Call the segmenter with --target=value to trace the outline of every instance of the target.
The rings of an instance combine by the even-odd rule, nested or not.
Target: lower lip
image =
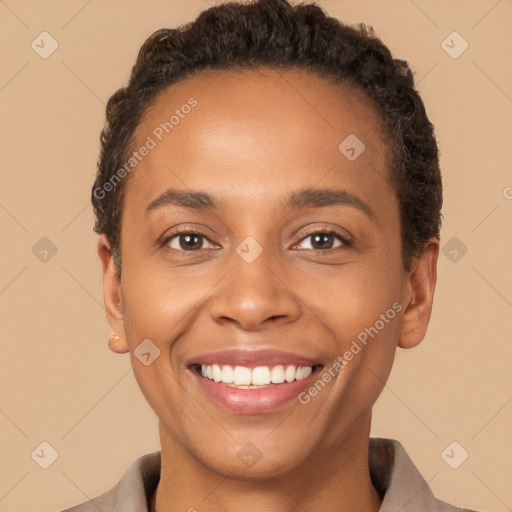
[[[299,394],[311,385],[312,379],[316,378],[321,368],[319,367],[306,378],[296,381],[290,383],[286,382],[265,388],[255,389],[240,389],[229,386],[221,382],[216,382],[203,377],[193,370],[189,369],[197,381],[202,390],[216,402],[231,412],[240,414],[253,415],[274,411],[285,404],[295,399],[298,399]]]

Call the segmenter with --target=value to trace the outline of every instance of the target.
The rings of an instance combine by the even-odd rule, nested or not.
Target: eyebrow
[[[293,210],[300,209],[326,207],[342,205],[343,206],[349,206],[358,209],[373,219],[377,216],[371,207],[364,201],[355,195],[347,191],[338,189],[324,189],[307,188],[289,193],[284,195],[284,206]],[[226,204],[210,194],[199,190],[186,190],[169,189],[150,203],[146,209],[146,213],[163,206],[175,206],[199,210],[221,210]]]

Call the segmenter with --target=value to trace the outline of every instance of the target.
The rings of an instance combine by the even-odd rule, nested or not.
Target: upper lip
[[[314,359],[296,354],[278,350],[264,349],[253,350],[245,349],[230,349],[221,351],[205,353],[188,359],[184,364],[188,367],[203,364],[212,364],[253,367],[262,366],[290,365],[301,366],[314,366],[322,363]]]

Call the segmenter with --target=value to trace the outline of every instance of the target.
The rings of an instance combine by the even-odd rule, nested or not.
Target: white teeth
[[[237,385],[251,385],[251,371],[249,368],[241,366],[236,366],[234,370],[234,376],[233,383]]]
[[[234,379],[234,373],[232,367],[230,366],[224,365],[222,371],[222,376],[221,381],[224,383],[233,383]]]
[[[285,371],[285,379],[287,382],[291,382],[295,379],[296,375],[296,370],[295,366],[291,365],[293,366],[288,366]]]
[[[252,376],[251,383],[254,385],[268,385],[271,381],[269,368],[266,366],[260,366],[262,367],[257,367],[252,370]]]
[[[222,379],[222,370],[218,365],[214,365],[212,368],[213,380],[216,382],[220,382]]]
[[[259,387],[257,386],[267,387],[272,384],[280,384],[284,382],[292,382],[295,380],[301,380],[309,376],[312,372],[312,367],[297,367],[294,365],[282,366],[284,365],[277,365],[273,367],[265,366],[256,367],[252,369],[244,366],[235,366],[234,368],[228,365],[207,365],[203,364],[201,367],[201,375],[204,377],[214,381],[232,385],[234,387]]]
[[[270,377],[272,382],[275,383],[283,383],[285,379],[285,375],[284,368],[282,365],[278,365],[272,368]]]

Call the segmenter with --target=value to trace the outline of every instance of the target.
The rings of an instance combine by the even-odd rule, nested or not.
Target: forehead
[[[128,186],[147,200],[156,189],[166,187],[172,181],[181,188],[206,188],[216,192],[228,183],[231,195],[249,199],[259,192],[268,193],[269,186],[291,190],[300,182],[312,186],[321,179],[324,186],[337,185],[343,176],[366,187],[387,187],[389,174],[389,150],[381,126],[381,120],[371,100],[363,93],[348,84],[339,83],[304,70],[261,67],[249,70],[215,71],[184,79],[162,91],[144,115],[135,133],[134,151],[150,141],[151,147],[128,180],[137,184]]]

